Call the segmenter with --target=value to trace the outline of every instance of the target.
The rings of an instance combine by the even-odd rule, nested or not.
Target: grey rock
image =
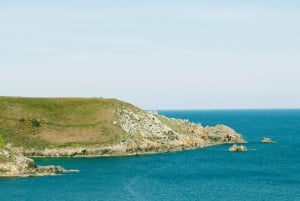
[[[243,152],[247,151],[247,150],[246,146],[242,145],[238,146],[240,145],[233,144],[229,149],[230,152]]]
[[[59,166],[37,166],[34,161],[33,159],[24,156],[19,153],[14,152],[6,148],[7,149],[0,149],[0,157],[7,157],[8,159],[1,162],[0,165],[0,177],[18,177],[35,176],[39,176],[54,175],[58,173],[63,173],[68,171]]]
[[[276,141],[273,141],[271,138],[265,137],[260,141],[263,143],[276,143]]]

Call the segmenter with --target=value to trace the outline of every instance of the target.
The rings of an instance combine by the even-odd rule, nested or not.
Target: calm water
[[[289,200],[293,201],[300,200],[300,110],[225,110],[223,111],[158,111],[167,116],[188,119],[195,122],[200,122],[204,125],[214,125],[220,123],[227,124],[242,134],[250,142],[247,146],[250,151],[242,153],[231,153],[227,151],[229,145],[220,146],[182,152],[143,156],[82,159],[39,159],[35,161],[40,164],[56,164],[71,169],[80,169],[80,173],[68,174],[49,177],[13,179],[0,179],[0,201],[15,200],[21,201],[40,200],[51,200],[55,201],[66,200],[120,200],[124,201],[139,200],[203,200],[207,201],[212,200],[263,200],[280,201]],[[276,144],[263,144],[259,142],[265,135],[279,142]]]

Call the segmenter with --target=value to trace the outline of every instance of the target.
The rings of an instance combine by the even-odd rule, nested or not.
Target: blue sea
[[[228,152],[229,145],[224,145],[194,150],[153,155],[122,157],[79,159],[81,158],[36,159],[37,163],[42,165],[51,164],[60,165],[68,169],[80,169],[79,173],[64,174],[56,176],[42,177],[0,179],[0,201],[61,201],[65,200],[80,201],[94,201],[109,200],[134,201],[153,200],[188,201],[199,200],[208,201],[212,200],[245,201],[295,201],[300,200],[300,110],[195,110],[191,111],[157,111],[165,116],[186,119],[195,122],[200,122],[204,125],[213,125],[222,123],[230,126],[243,135],[248,141],[247,147],[249,151],[241,153]],[[275,144],[264,144],[259,142],[265,135],[278,142]]]

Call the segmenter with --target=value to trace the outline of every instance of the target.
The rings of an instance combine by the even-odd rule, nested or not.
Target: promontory
[[[145,111],[128,103],[114,99],[94,98],[34,98],[12,97],[0,97],[0,146],[19,154],[30,157],[79,157],[102,156],[118,156],[157,153],[199,148],[214,145],[233,143],[244,143],[245,141],[242,136],[229,127],[224,125],[208,126],[203,126],[199,123],[194,123],[187,120],[170,118],[160,115],[155,112]]]

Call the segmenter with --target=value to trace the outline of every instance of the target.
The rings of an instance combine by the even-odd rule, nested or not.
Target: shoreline
[[[97,154],[92,154],[91,150],[96,151],[96,152],[102,149],[108,149],[106,148],[97,148],[93,147],[85,148],[76,148],[79,153],[82,153],[82,150],[88,150],[84,153],[90,152],[91,154],[74,154],[74,148],[64,148],[63,151],[69,150],[70,155],[65,152],[60,152],[56,149],[52,150],[55,154],[50,155],[49,154],[36,154],[39,152],[35,151],[35,155],[31,155],[25,150],[22,151],[18,148],[10,147],[5,149],[7,153],[5,157],[12,160],[7,162],[0,164],[0,178],[22,178],[31,177],[52,176],[65,174],[69,173],[80,172],[80,170],[74,169],[67,170],[60,166],[55,165],[40,166],[35,163],[35,159],[50,159],[67,158],[65,159],[74,158],[80,159],[97,158],[127,157],[141,156],[163,154],[170,153],[174,153],[182,151],[188,151],[216,146],[234,144],[230,143],[218,142],[220,143],[212,143],[203,145],[195,146],[163,147],[165,148],[160,147],[158,151],[136,151],[124,153],[117,152],[113,153]],[[245,141],[241,141],[238,143],[248,143]],[[33,150],[28,151],[32,152]]]
[[[226,143],[219,143],[203,145],[199,146],[189,147],[182,147],[172,148],[168,147],[167,149],[160,148],[160,151],[140,151],[123,153],[95,154],[81,154],[81,151],[77,154],[73,153],[69,154],[56,152],[57,153],[52,155],[46,154],[42,154],[38,155],[38,154],[33,155],[26,153],[26,150],[23,154],[27,157],[35,159],[36,158],[50,158],[48,159],[54,158],[52,159],[59,158],[98,158],[119,157],[124,157],[137,156],[152,155],[168,153],[174,153],[184,151],[189,151],[193,150],[206,148],[216,146],[227,145],[231,145],[237,143],[241,144],[245,144],[248,142],[244,141],[242,142]],[[80,150],[87,150],[90,148],[85,148],[80,147],[76,149]],[[65,150],[67,149],[74,150],[74,148],[62,148]],[[101,148],[97,149],[96,147],[96,152],[97,150],[101,151]],[[86,151],[89,152],[93,152],[91,151]],[[95,149],[95,148],[91,148],[91,149]]]

